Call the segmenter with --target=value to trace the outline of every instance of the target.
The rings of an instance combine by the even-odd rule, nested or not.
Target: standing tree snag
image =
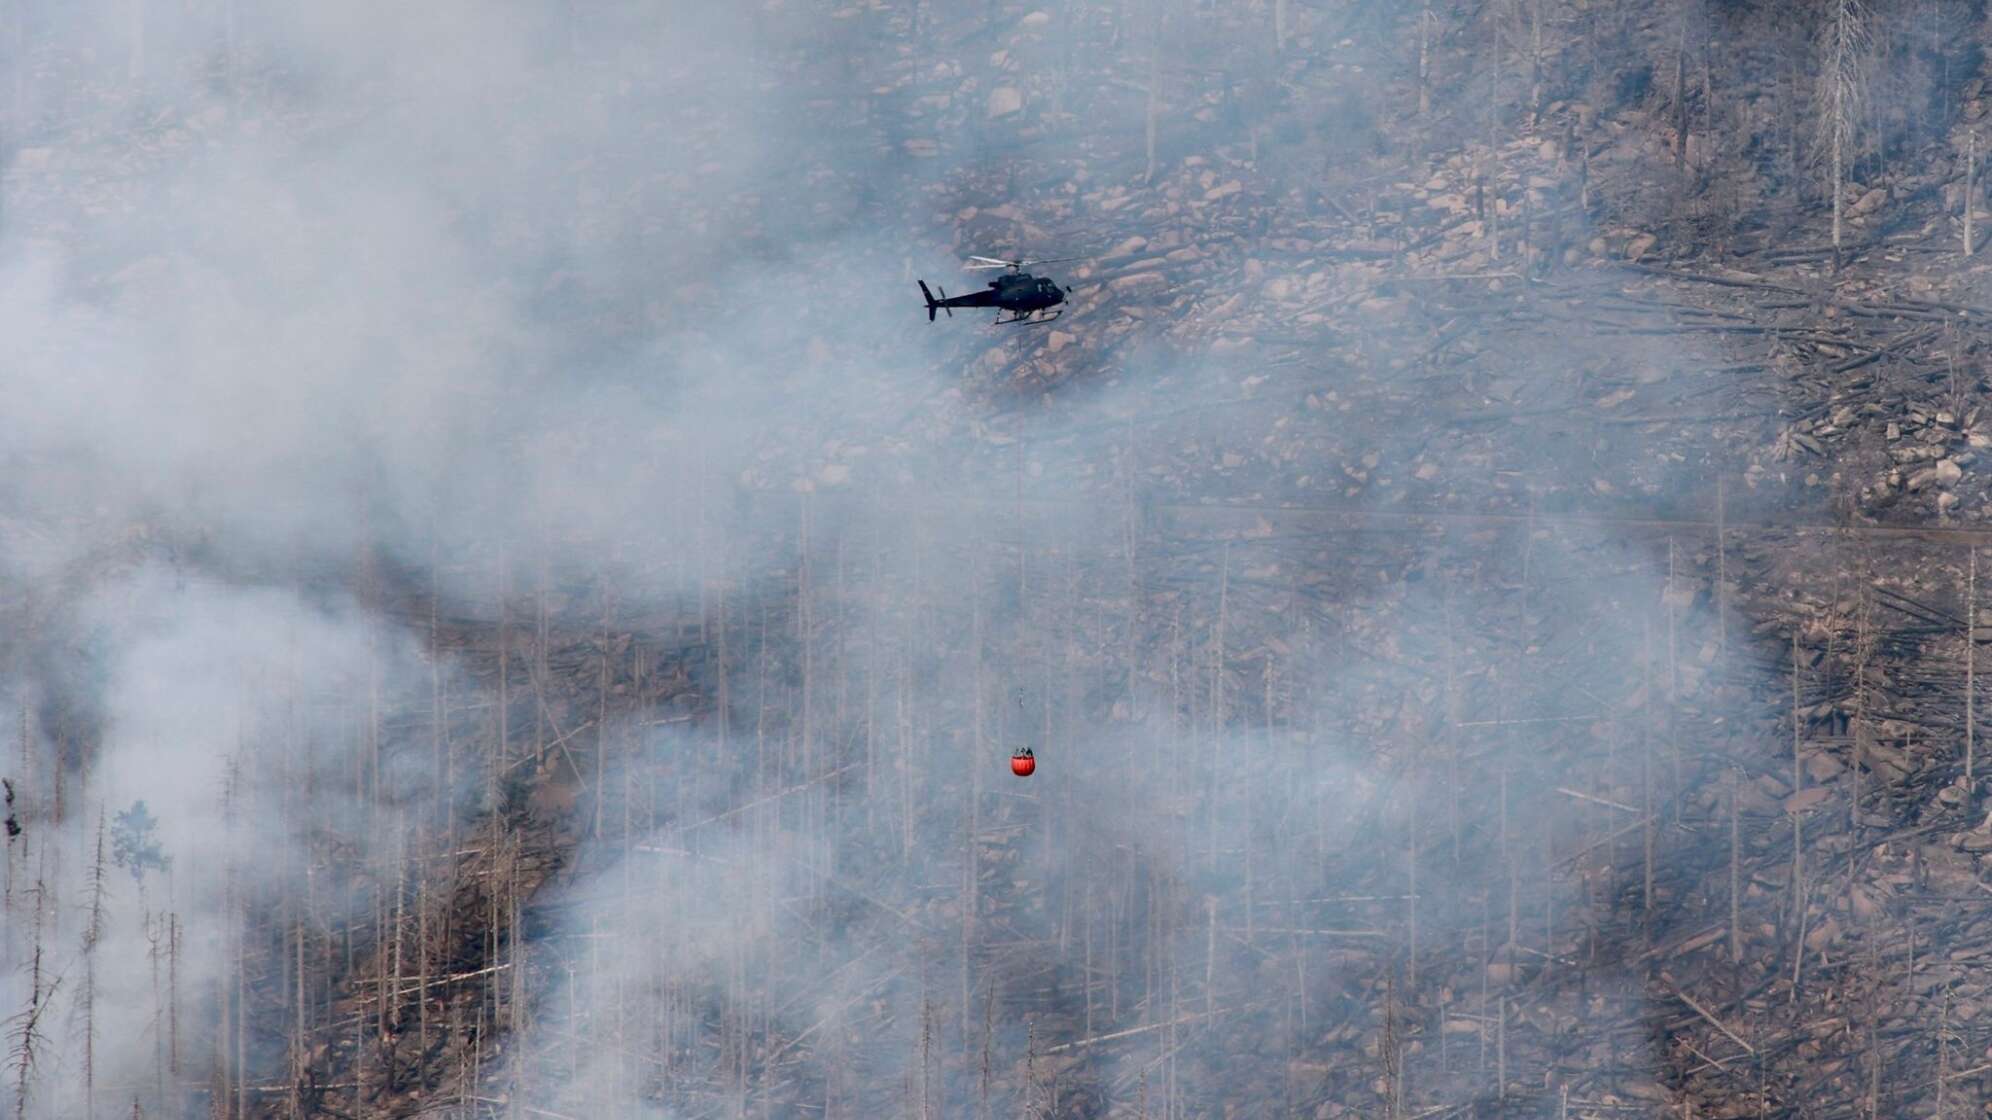
[[[1835,272],[1842,264],[1843,221],[1845,176],[1865,91],[1863,64],[1869,38],[1865,0],[1830,0],[1826,8],[1822,65],[1820,70],[1821,96],[1820,129],[1829,164],[1832,207],[1832,241]]]

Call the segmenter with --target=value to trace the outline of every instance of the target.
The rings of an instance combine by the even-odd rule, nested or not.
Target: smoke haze
[[[1548,1113],[1588,1061],[1654,1086],[1664,1064],[1639,946],[1703,933],[1735,811],[1754,847],[1787,824],[1773,778],[1779,674],[1747,642],[1711,491],[1763,456],[1762,388],[1723,371],[1723,347],[1578,331],[1567,308],[1617,288],[1579,269],[1595,230],[1574,146],[1513,110],[1527,82],[1454,13],[1426,50],[1451,65],[1418,115],[1416,11],[1362,4],[554,3],[17,3],[1,171],[0,688],[17,709],[0,973],[11,1116],[971,1116],[1423,1115],[1497,1100]],[[1071,312],[1051,328],[989,329],[976,312],[928,326],[912,279],[973,288],[966,253],[1070,255]],[[1392,271],[1417,229],[1377,234],[1378,209],[1453,215],[1513,181],[1476,222],[1530,231],[1513,259],[1461,258],[1449,288]],[[104,837],[141,800],[169,866],[117,865]],[[1551,65],[1555,114],[1603,81],[1574,45]],[[1793,475],[1748,501],[1825,504]],[[1038,776],[1018,784],[1002,763],[1017,745],[1037,749]],[[1588,1024],[1555,1002],[1581,988]]]

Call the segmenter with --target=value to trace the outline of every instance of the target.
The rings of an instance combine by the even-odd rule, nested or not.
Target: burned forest
[[[1991,238],[1992,10],[1978,0],[752,0],[435,0],[8,0],[0,20],[0,1120],[605,1120],[1964,1119],[1992,1114],[1992,815],[1978,647],[1992,642]],[[1035,260],[1065,295],[1057,321],[1003,324],[969,306],[930,322],[921,286],[981,290],[970,257]]]

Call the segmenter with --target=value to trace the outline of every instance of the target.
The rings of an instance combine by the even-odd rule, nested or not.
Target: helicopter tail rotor
[[[930,322],[935,320],[937,310],[945,310],[949,317],[953,317],[952,308],[948,307],[945,302],[948,298],[943,286],[938,300],[923,281],[919,281],[919,286],[925,299],[928,318]]]

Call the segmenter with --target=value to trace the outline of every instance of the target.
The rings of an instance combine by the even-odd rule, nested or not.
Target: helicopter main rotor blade
[[[1024,259],[963,265],[964,270],[972,271],[1005,268],[1016,270],[1031,266],[1048,263],[1058,263],[1088,259],[1087,257],[1073,257]]]
[[[1057,263],[1089,259],[1084,256],[1071,256],[1051,258],[995,258],[978,255],[972,255],[967,258],[970,263],[963,266],[968,269],[1008,267],[1013,268],[1046,263]]]

